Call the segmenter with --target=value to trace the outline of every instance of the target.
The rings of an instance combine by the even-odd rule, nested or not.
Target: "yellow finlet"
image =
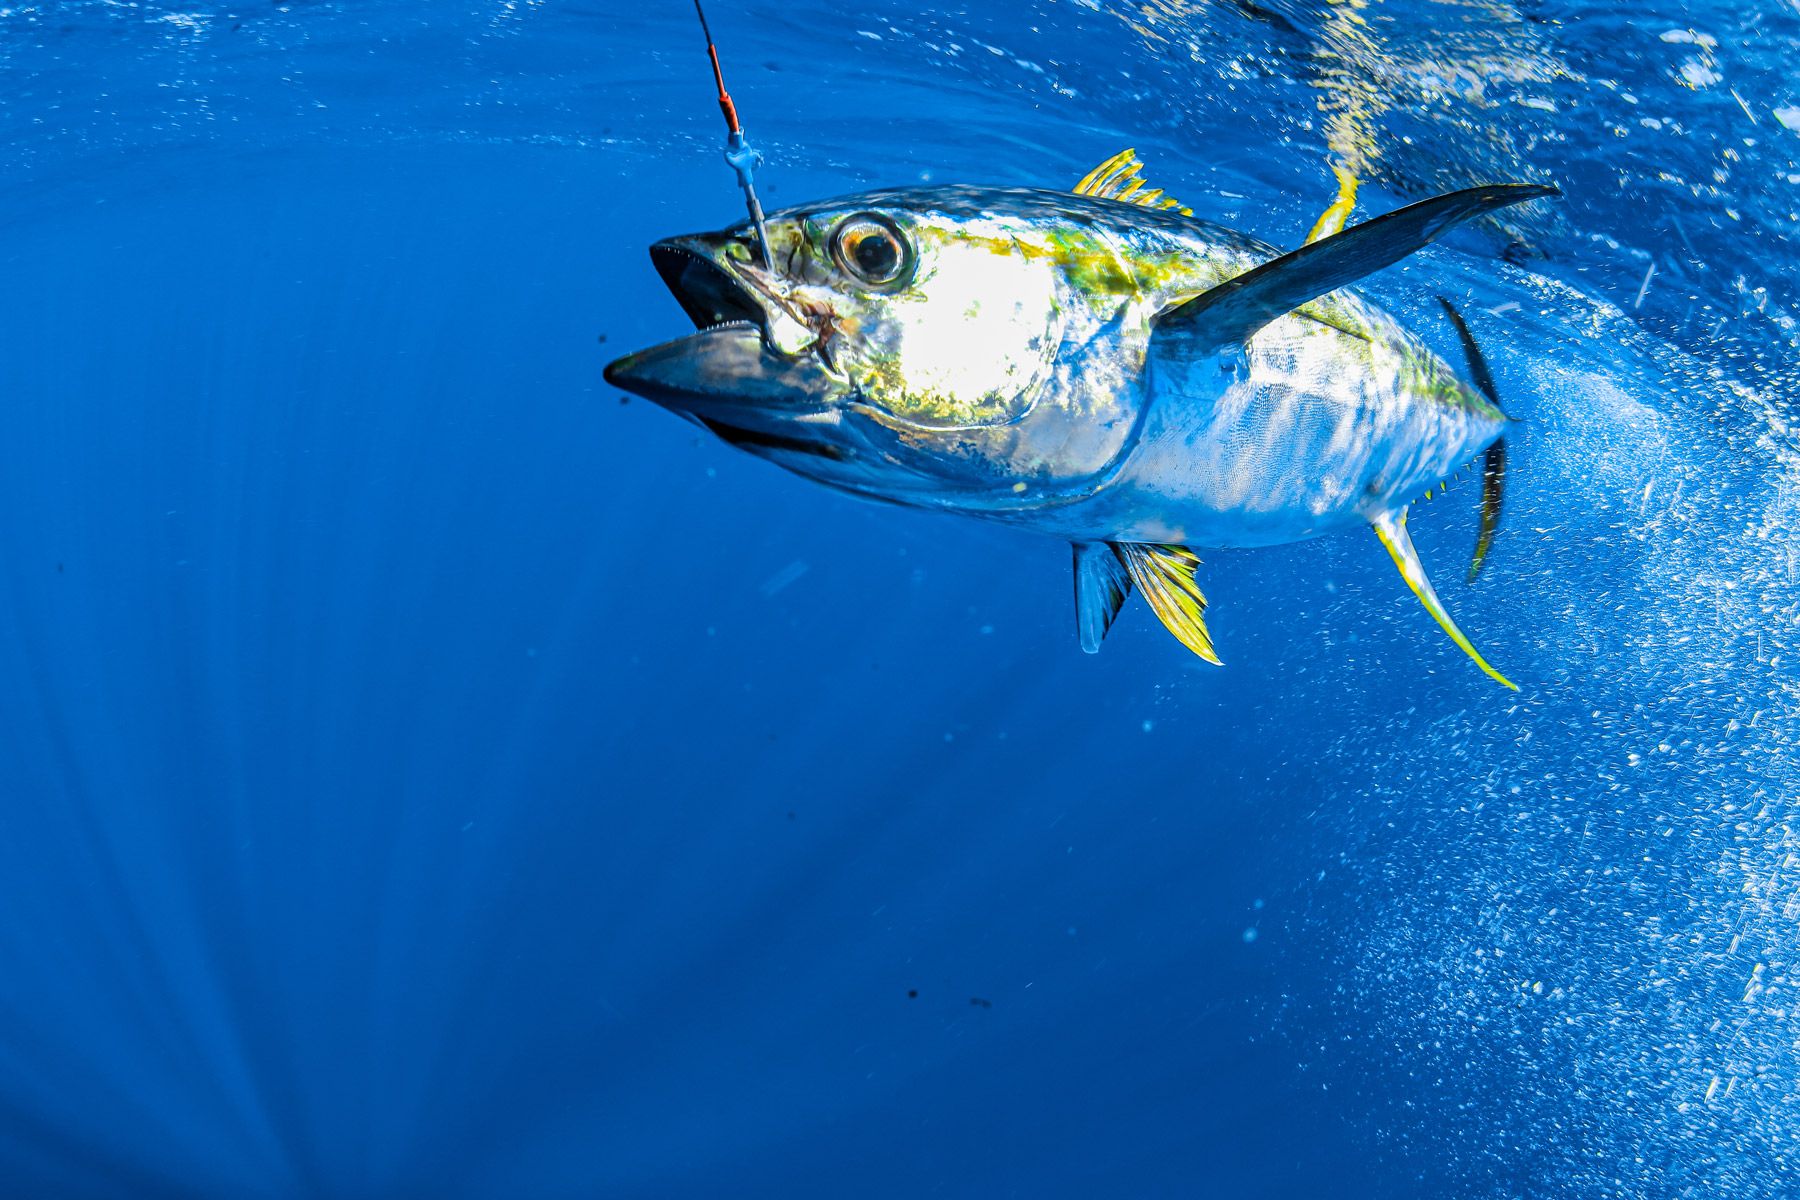
[[[1146,182],[1140,177],[1143,165],[1136,157],[1134,149],[1129,148],[1106,160],[1087,174],[1072,190],[1077,194],[1106,198],[1150,208],[1175,210],[1186,216],[1192,216],[1192,210],[1183,206],[1160,189],[1141,191]]]
[[[1372,525],[1410,588],[1438,624],[1467,655],[1488,675],[1511,690],[1518,691],[1518,686],[1490,666],[1457,626],[1441,603],[1425,572],[1405,527],[1407,512],[1403,509],[1397,514],[1388,514],[1375,518]]]
[[[1168,630],[1191,651],[1209,663],[1222,666],[1202,617],[1207,601],[1194,579],[1199,560],[1192,551],[1182,546],[1127,543],[1117,543],[1115,548],[1136,587]]]
[[[1358,183],[1357,177],[1344,167],[1334,164],[1333,169],[1338,181],[1338,193],[1331,205],[1321,214],[1306,238],[1307,245],[1342,231],[1355,205]]]

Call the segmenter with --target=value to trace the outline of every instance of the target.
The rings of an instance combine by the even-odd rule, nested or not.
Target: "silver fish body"
[[[1269,325],[1239,354],[1191,356],[1180,343],[1166,349],[1153,345],[1139,380],[1144,422],[1113,478],[1087,499],[1046,514],[1053,529],[1073,538],[1165,542],[1213,549],[1285,544],[1364,524],[1411,501],[1457,471],[1502,434],[1507,418],[1457,378],[1444,361],[1378,309],[1353,295],[1339,294],[1323,305],[1328,315],[1292,314]]]
[[[1015,188],[938,187],[870,192],[771,214],[754,253],[749,226],[658,242],[651,256],[698,332],[612,363],[607,379],[700,422],[730,442],[800,474],[857,495],[995,520],[1085,544],[1220,548],[1283,544],[1366,523],[1376,527],[1429,608],[1436,604],[1403,536],[1405,506],[1495,442],[1507,420],[1496,406],[1391,317],[1336,281],[1384,264],[1475,211],[1529,196],[1480,197],[1444,213],[1419,204],[1284,256],[1276,247],[1109,184],[1093,195]]]

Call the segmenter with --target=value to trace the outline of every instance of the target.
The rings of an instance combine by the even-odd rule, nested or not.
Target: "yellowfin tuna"
[[[1142,181],[1141,166],[1129,150],[1102,163],[1071,192],[951,186],[876,191],[769,214],[760,236],[748,223],[718,233],[671,238],[650,248],[654,264],[698,332],[611,363],[607,380],[701,423],[728,442],[800,474],[854,494],[1006,522],[1069,540],[1075,547],[1077,626],[1083,648],[1093,652],[1134,589],[1190,651],[1217,663],[1192,550],[1289,543],[1352,526],[1372,526],[1416,595],[1455,642],[1493,679],[1514,686],[1484,661],[1442,606],[1405,531],[1408,505],[1485,451],[1483,556],[1501,503],[1503,415],[1464,326],[1476,387],[1347,285],[1424,247],[1463,221],[1556,192],[1546,185],[1494,184],[1440,196],[1344,229],[1355,189],[1349,178],[1303,248],[1287,253],[1202,218]]]

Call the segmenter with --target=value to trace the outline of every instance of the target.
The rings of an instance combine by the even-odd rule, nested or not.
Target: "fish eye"
[[[833,254],[841,267],[861,281],[879,287],[894,285],[909,275],[913,264],[913,251],[897,228],[885,218],[872,214],[858,214],[848,218],[839,225],[832,238]]]

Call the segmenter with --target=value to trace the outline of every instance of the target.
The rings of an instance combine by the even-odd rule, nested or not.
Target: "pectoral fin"
[[[1466,321],[1457,307],[1447,297],[1439,296],[1439,302],[1457,335],[1470,371],[1471,379],[1482,396],[1499,412],[1500,404],[1495,383],[1487,361]]]
[[[1073,543],[1076,614],[1081,647],[1087,654],[1097,653],[1103,640],[1132,589],[1132,581],[1121,558],[1109,543]]]
[[[1554,187],[1525,184],[1494,184],[1464,190],[1415,203],[1311,243],[1250,270],[1171,310],[1157,321],[1157,336],[1195,337],[1200,351],[1214,351],[1244,342],[1271,321],[1323,295],[1350,284],[1425,247],[1461,223],[1523,201],[1559,194]]]
[[[1488,664],[1458,627],[1442,605],[1422,566],[1406,528],[1406,513],[1404,509],[1395,514],[1384,514],[1371,523],[1409,587],[1440,626],[1465,653],[1489,676],[1510,689],[1517,691],[1518,687]]]
[[[1182,546],[1122,543],[1114,547],[1134,583],[1166,628],[1191,651],[1208,662],[1221,665],[1202,617],[1207,601],[1196,583],[1195,574],[1199,561],[1192,551]]]

